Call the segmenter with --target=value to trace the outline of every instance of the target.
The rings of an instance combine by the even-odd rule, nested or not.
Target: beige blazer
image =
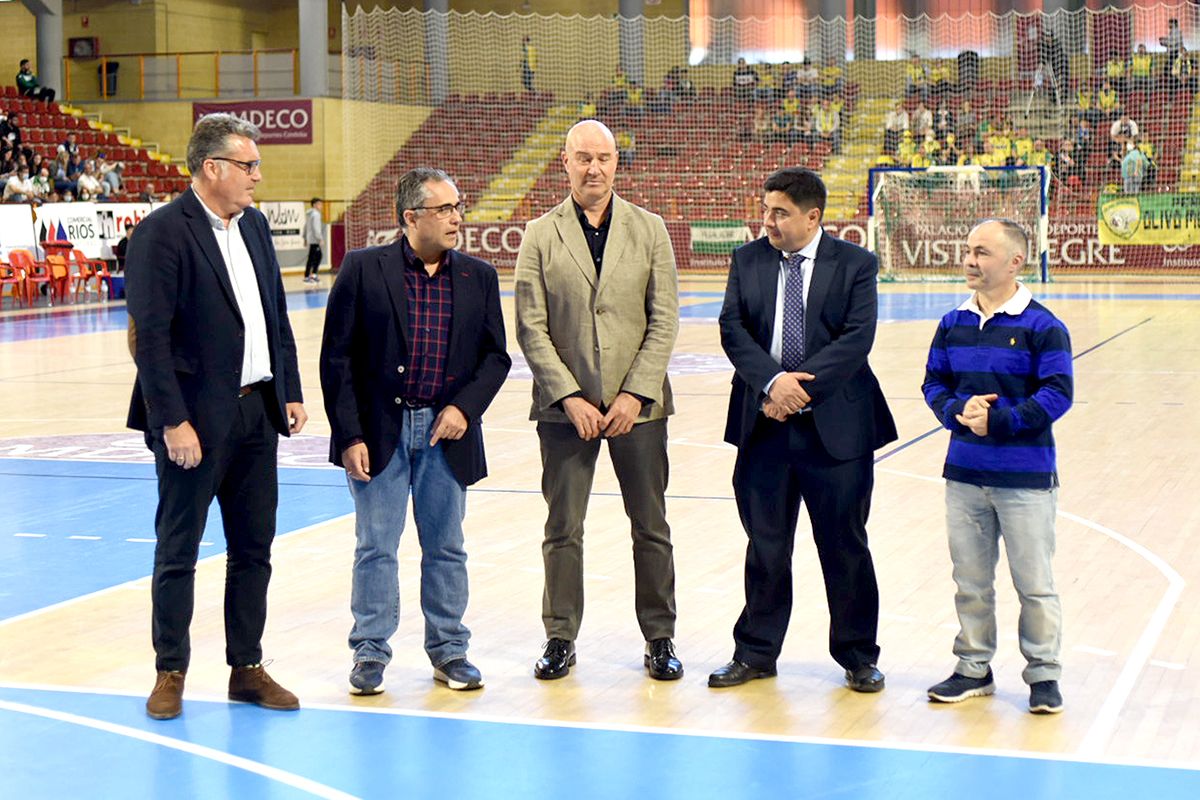
[[[534,378],[531,420],[567,423],[567,415],[553,404],[577,392],[597,405],[609,406],[621,390],[654,400],[642,410],[639,422],[662,418],[675,411],[666,370],[678,331],[678,297],[675,258],[663,219],[614,195],[609,229],[599,279],[571,198],[527,225],[514,272],[517,339]]]

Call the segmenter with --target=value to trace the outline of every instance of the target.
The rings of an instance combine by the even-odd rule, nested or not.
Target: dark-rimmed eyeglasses
[[[460,201],[456,204],[445,204],[437,206],[426,206],[410,207],[408,210],[416,211],[423,210],[432,212],[437,219],[448,219],[453,212],[457,212],[461,217],[465,214],[466,204]]]
[[[241,169],[248,175],[251,175],[260,168],[261,160],[247,161],[243,161],[226,157],[210,157],[210,160],[219,161],[223,161],[237,165]]]

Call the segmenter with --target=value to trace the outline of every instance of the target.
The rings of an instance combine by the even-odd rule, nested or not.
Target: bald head
[[[581,207],[596,213],[602,212],[609,204],[618,161],[618,153],[614,135],[608,127],[596,120],[583,120],[572,127],[567,135],[561,157],[570,182],[572,196]]]
[[[1007,255],[1013,257],[1019,254],[1023,263],[1029,249],[1028,238],[1023,228],[1013,220],[1005,218],[994,218],[983,220],[977,223],[970,233],[983,230],[998,237],[1007,247]]]
[[[593,119],[586,119],[577,123],[569,130],[565,140],[564,151],[568,153],[578,149],[582,146],[590,146],[596,143],[607,143],[615,153],[616,149],[615,137],[611,130],[600,121]]]

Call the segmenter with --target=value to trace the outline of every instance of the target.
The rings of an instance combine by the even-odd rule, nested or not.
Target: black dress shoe
[[[845,670],[846,685],[853,691],[864,693],[875,693],[883,690],[885,685],[885,675],[873,664],[867,664],[852,670]]]
[[[756,668],[735,659],[710,674],[708,681],[709,687],[718,688],[730,687],[743,684],[751,680],[776,676],[777,672],[774,666],[767,668]]]
[[[562,678],[568,674],[571,666],[575,665],[576,661],[575,647],[573,642],[558,638],[552,638],[546,643],[543,655],[535,664],[533,671],[536,678],[543,680],[550,680]]]
[[[657,680],[675,680],[681,678],[684,672],[682,663],[676,656],[671,638],[660,638],[647,643],[644,663],[650,677]]]

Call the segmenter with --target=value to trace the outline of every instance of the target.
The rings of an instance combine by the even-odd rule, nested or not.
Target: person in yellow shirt
[[[1145,155],[1147,163],[1143,179],[1142,189],[1144,190],[1153,187],[1156,177],[1157,170],[1156,153],[1156,149],[1153,143],[1139,137],[1134,140],[1138,149]]]
[[[1034,140],[1031,149],[1021,160],[1025,165],[1034,166],[1044,166],[1049,168],[1053,167],[1054,159],[1053,155],[1046,147],[1043,139],[1039,138]]]
[[[928,86],[929,78],[927,67],[922,62],[919,56],[914,53],[905,68],[905,95],[910,98],[916,96],[920,98],[922,102],[928,102],[929,98]]]
[[[1113,87],[1110,81],[1105,80],[1100,90],[1097,95],[1096,105],[1098,110],[1104,118],[1110,119],[1116,117],[1120,104],[1119,97],[1117,92]]]
[[[934,64],[930,69],[929,77],[934,106],[949,100],[953,92],[952,71],[949,62],[942,61]]]
[[[913,155],[910,166],[914,168],[927,168],[934,165],[934,163],[932,159],[922,151],[918,151]]]
[[[1022,128],[1018,132],[1016,136],[1012,141],[1012,155],[1017,161],[1025,160],[1034,149],[1035,143],[1033,139],[1029,135],[1026,129]]]
[[[995,130],[988,136],[987,143],[987,152],[993,154],[999,154],[1000,162],[992,166],[1002,166],[1008,158],[1012,155],[1013,143],[1011,138],[1002,130]]]
[[[637,114],[641,114],[645,112],[645,91],[638,81],[634,80],[629,80],[626,90],[626,111]]]
[[[898,146],[896,158],[899,163],[910,165],[917,152],[917,145],[911,130],[905,130]]]
[[[1125,59],[1118,56],[1114,53],[1109,58],[1105,64],[1104,73],[1106,80],[1114,89],[1119,94],[1123,94],[1126,88],[1127,63]]]
[[[962,162],[963,154],[958,146],[955,134],[950,133],[945,135],[945,143],[938,155],[938,163],[944,165],[953,166],[958,165]]]
[[[585,99],[581,102],[579,110],[579,119],[592,119],[596,118],[598,114],[598,110],[592,94],[590,92],[585,95]]]
[[[1153,88],[1153,67],[1152,56],[1148,53],[1145,44],[1140,44],[1131,59],[1130,70],[1131,86],[1134,91],[1147,92]]]
[[[784,113],[790,116],[794,117],[801,111],[801,101],[797,96],[795,89],[790,89],[781,102],[781,106]]]
[[[822,92],[825,97],[831,98],[842,94],[844,87],[844,68],[834,61],[835,57],[830,55],[821,71]]]

